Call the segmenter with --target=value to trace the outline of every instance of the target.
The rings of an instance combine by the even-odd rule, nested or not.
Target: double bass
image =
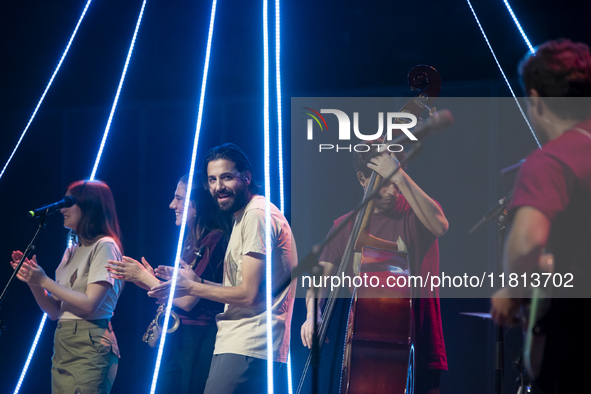
[[[414,346],[412,289],[407,279],[408,287],[360,287],[354,289],[349,314],[341,374],[341,394],[371,393],[412,394],[414,385]],[[354,261],[353,273],[358,275],[368,272],[380,278],[380,283],[386,283],[388,277],[410,276],[407,252],[399,249],[399,244],[374,237],[369,231],[375,204],[374,199],[360,210],[351,228],[351,232],[339,267],[335,275],[339,277],[350,272],[350,264]],[[419,64],[408,73],[408,81],[411,89],[418,93],[399,111],[413,114],[420,120],[421,115],[433,114],[433,104],[441,91],[441,78],[433,67]],[[335,291],[329,295],[323,314],[322,322],[318,328],[318,348],[324,343],[336,302]],[[364,200],[383,180],[374,171],[366,188]],[[304,369],[297,392],[301,393],[306,374],[312,358],[311,352]]]

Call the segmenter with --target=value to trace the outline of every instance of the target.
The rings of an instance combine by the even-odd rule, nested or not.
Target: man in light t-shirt
[[[206,174],[209,190],[221,209],[234,215],[235,221],[224,262],[224,286],[194,278],[192,282],[179,275],[175,295],[189,294],[225,303],[225,311],[217,316],[218,330],[213,358],[205,392],[210,394],[233,393],[266,393],[267,377],[267,324],[265,300],[266,258],[266,226],[265,197],[257,195],[258,187],[253,180],[253,170],[247,157],[238,146],[228,143],[210,149],[204,161],[202,173]],[[292,269],[297,263],[296,247],[289,224],[281,212],[271,203],[270,208],[270,234],[272,249],[272,283],[277,285],[290,275]],[[272,300],[272,332],[274,371],[277,378],[286,370],[282,366],[287,360],[290,338],[290,329],[295,290],[293,285],[284,290]],[[152,289],[149,294],[156,296],[168,292],[168,282]],[[277,386],[275,392],[285,387]]]

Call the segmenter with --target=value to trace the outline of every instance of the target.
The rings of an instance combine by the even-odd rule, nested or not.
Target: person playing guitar
[[[530,362],[541,367],[536,373],[534,384],[539,393],[580,393],[590,391],[585,385],[586,364],[580,361],[589,358],[591,347],[586,326],[581,323],[591,306],[589,280],[591,273],[591,232],[591,116],[591,54],[587,45],[563,39],[544,43],[522,61],[519,68],[522,84],[527,94],[527,112],[533,128],[543,147],[529,155],[521,168],[509,213],[514,222],[506,242],[504,255],[505,269],[510,273],[526,276],[528,285],[539,289],[545,286],[536,280],[545,270],[539,267],[539,261],[553,262],[553,296],[548,312],[535,325],[534,331],[529,333],[535,338],[545,336],[543,352]],[[491,313],[497,324],[509,324],[525,298],[530,295],[522,280],[519,286],[502,288],[493,295]],[[552,254],[549,259],[540,256],[547,251]]]

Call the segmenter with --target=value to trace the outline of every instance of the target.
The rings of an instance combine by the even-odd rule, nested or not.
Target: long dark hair
[[[212,230],[219,230],[225,233],[226,235],[230,233],[230,229],[232,224],[232,215],[226,212],[221,211],[211,195],[203,186],[203,180],[200,172],[196,171],[194,175],[193,179],[189,204],[193,204],[196,209],[196,215],[193,227],[189,229],[189,232],[185,241],[186,245],[190,244],[195,245],[196,241],[208,233]],[[180,178],[179,183],[183,183],[187,189],[189,173]]]
[[[76,199],[76,205],[81,209],[81,217],[76,229],[71,234],[72,239],[86,246],[105,236],[113,238],[122,253],[121,234],[114,199],[111,191],[107,184],[101,181],[80,180],[72,183],[68,186],[67,191],[71,195]]]
[[[207,175],[207,169],[209,162],[215,161],[221,159],[231,161],[235,164],[235,168],[244,178],[244,174],[247,170],[251,175],[251,180],[249,186],[249,190],[253,195],[258,193],[260,186],[255,180],[255,175],[251,164],[248,158],[242,149],[233,143],[225,143],[212,148],[207,152],[202,165],[202,170],[203,174]],[[207,185],[207,176],[206,175],[203,180]]]

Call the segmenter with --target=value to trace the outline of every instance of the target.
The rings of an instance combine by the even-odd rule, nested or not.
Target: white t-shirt
[[[216,339],[214,354],[233,353],[267,360],[266,317],[264,295],[260,304],[250,308],[226,304],[224,312],[217,316],[218,333]],[[244,209],[235,214],[236,221],[232,231],[224,262],[224,286],[239,286],[242,282],[243,256],[249,253],[257,253],[266,255],[265,240],[265,198],[261,196],[254,196]],[[291,275],[291,270],[297,263],[297,252],[291,229],[286,219],[275,206],[271,203],[271,237],[273,265],[273,285],[275,286]],[[291,322],[295,290],[295,283],[273,299],[272,314],[272,322],[274,361],[286,362],[289,350]],[[265,277],[260,289],[264,293]]]
[[[70,320],[88,320],[111,319],[118,299],[122,291],[125,282],[112,278],[105,266],[109,260],[121,261],[122,256],[116,243],[111,237],[103,237],[89,246],[79,245],[74,245],[66,250],[60,264],[56,270],[56,282],[65,287],[85,294],[88,284],[99,282],[107,282],[112,285],[103,302],[93,315],[82,318],[71,312],[69,303],[61,302],[59,319]]]

